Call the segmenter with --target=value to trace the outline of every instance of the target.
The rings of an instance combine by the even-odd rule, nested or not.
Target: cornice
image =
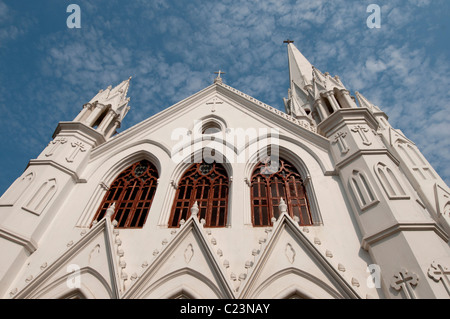
[[[55,138],[58,134],[63,133],[81,134],[82,135],[89,140],[93,141],[95,147],[106,142],[106,140],[103,135],[92,128],[80,122],[60,122],[55,130],[52,137]]]
[[[353,123],[363,121],[367,123],[371,129],[378,129],[379,124],[373,114],[366,108],[346,108],[344,109],[340,109],[336,111],[318,125],[318,132],[324,134],[322,135],[328,136],[334,132],[339,126],[345,123]]]
[[[33,159],[31,160],[30,160],[28,165],[27,168],[30,166],[41,165],[46,165],[51,166],[67,174],[77,183],[84,183],[88,182],[84,179],[80,178],[80,177],[77,172],[74,171],[52,160],[47,160]]]
[[[433,222],[427,223],[398,223],[380,231],[371,235],[366,236],[362,239],[361,246],[366,251],[373,245],[385,238],[389,237],[400,232],[407,231],[433,231],[442,239],[447,243],[449,240],[449,236],[440,226]]]
[[[385,155],[389,157],[398,167],[400,164],[399,160],[393,156],[391,152],[390,152],[386,149],[369,149],[367,150],[359,150],[355,152],[351,155],[336,164],[335,166],[338,170],[345,166],[349,164],[359,157],[365,155]]]
[[[22,246],[26,249],[29,254],[31,254],[38,249],[38,244],[31,238],[29,238],[25,236],[14,232],[8,229],[3,226],[0,226],[0,237],[1,237],[9,241],[13,242]]]

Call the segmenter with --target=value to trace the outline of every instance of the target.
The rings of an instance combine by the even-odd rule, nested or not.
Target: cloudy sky
[[[445,181],[450,185],[450,111],[450,1],[446,0],[296,0],[226,1],[102,0],[91,1],[73,0],[0,0],[0,195],[22,173],[30,159],[36,158],[48,143],[59,121],[72,121],[81,109],[98,91],[133,76],[129,93],[132,109],[123,122],[121,131],[134,125],[211,84],[218,69],[225,70],[224,82],[272,106],[284,110],[282,98],[287,96],[289,79],[286,47],[282,40],[292,39],[301,52],[322,72],[338,75],[351,92],[359,91],[388,114],[391,124],[413,140]],[[373,3],[381,7],[381,28],[373,29],[367,28],[367,6]],[[70,3],[79,5],[81,12],[81,28],[68,28],[66,22],[69,15],[66,10]]]

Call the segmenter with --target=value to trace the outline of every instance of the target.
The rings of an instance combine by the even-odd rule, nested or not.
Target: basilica
[[[102,90],[85,104],[73,121],[61,121],[38,157],[30,160],[26,168],[0,199],[0,299],[58,299],[73,298],[100,299],[368,299],[450,299],[450,190],[412,140],[389,123],[388,115],[358,92],[351,93],[338,76],[323,73],[312,65],[291,41],[286,41],[290,83],[283,112],[225,83],[220,70],[211,85],[168,108],[117,134],[128,112],[139,109],[139,105],[130,106],[128,94],[131,78]]]

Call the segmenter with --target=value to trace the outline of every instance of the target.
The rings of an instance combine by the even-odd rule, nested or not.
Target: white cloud
[[[218,2],[212,1],[202,2],[194,0],[189,2],[151,1],[137,0],[124,6],[122,11],[111,12],[107,1],[82,5],[85,19],[79,32],[60,31],[42,35],[38,52],[45,54],[40,62],[46,87],[35,84],[28,87],[28,96],[35,96],[37,102],[54,105],[57,112],[52,113],[52,121],[38,134],[48,139],[47,133],[58,120],[70,120],[99,89],[116,84],[133,75],[130,91],[132,109],[125,121],[123,128],[130,126],[196,92],[212,83],[213,72],[222,69],[227,73],[224,77],[224,82],[282,110],[282,97],[287,96],[288,80],[287,53],[282,41],[290,37],[306,57],[322,71],[338,75],[351,91],[359,90],[387,113],[393,125],[401,129],[420,146],[434,166],[440,166],[446,179],[450,181],[450,175],[442,163],[448,161],[449,131],[443,129],[447,117],[444,107],[449,101],[449,60],[445,51],[440,59],[431,59],[426,45],[415,38],[418,31],[436,28],[430,19],[417,21],[417,17],[423,17],[423,10],[437,10],[430,0],[404,0],[382,1],[382,29],[368,29],[366,25],[366,6],[374,1],[306,1],[270,0],[249,2],[233,0]],[[6,32],[1,23],[5,18],[5,4],[0,0],[0,39]],[[432,32],[420,39],[431,44],[435,36]],[[11,31],[8,35],[20,34],[19,24],[10,24],[8,28],[17,27],[18,32]],[[30,128],[22,128],[25,136]],[[14,120],[20,123],[20,119],[11,114]]]

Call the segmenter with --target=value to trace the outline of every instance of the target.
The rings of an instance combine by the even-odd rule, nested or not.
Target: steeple
[[[323,73],[313,66],[295,46],[291,40],[286,40],[287,45],[289,66],[290,86],[288,93],[288,98],[284,100],[286,111],[288,114],[297,118],[307,120],[312,124],[318,125],[336,111],[342,108],[356,108],[357,106],[355,102],[340,80],[338,76],[332,77],[328,73]]]
[[[120,126],[123,119],[126,115],[130,108],[128,104],[130,99],[127,95],[131,79],[131,75],[127,80],[123,81],[113,89],[111,85],[104,90],[101,90],[87,103],[83,107],[83,109],[74,120],[74,122],[80,122],[94,129],[100,133],[106,138],[108,138],[112,136]]]
[[[359,92],[355,92],[355,95],[360,107],[364,107],[369,109],[372,113],[377,112],[381,112],[380,108],[372,103],[360,93]]]
[[[288,49],[289,69],[291,88],[291,90],[294,84],[301,89],[306,91],[308,86],[312,86],[313,76],[313,67],[311,64],[302,54],[295,46],[292,41],[288,41]]]

